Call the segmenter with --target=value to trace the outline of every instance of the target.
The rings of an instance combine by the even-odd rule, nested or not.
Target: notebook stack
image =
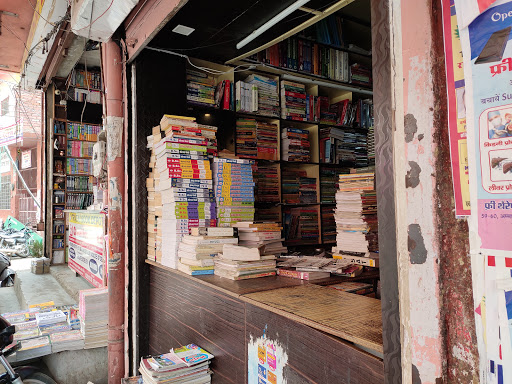
[[[187,83],[187,103],[212,107],[215,105],[215,81],[214,77],[202,72],[188,69],[186,77]]]
[[[239,245],[251,248],[258,248],[262,256],[268,256],[272,255],[277,256],[287,252],[287,248],[283,246],[282,241],[284,240],[281,235],[282,227],[277,222],[261,222],[257,223],[249,222],[240,222],[235,225],[238,229]]]
[[[79,315],[81,326],[81,332],[84,338],[84,349],[102,347],[107,345],[108,333],[108,287],[85,290],[81,290],[79,294]]]
[[[293,162],[310,162],[310,152],[309,131],[304,129],[294,128],[289,127],[281,129],[281,142],[282,160]]]
[[[236,126],[236,143],[238,156],[245,158],[254,159],[277,160],[277,152],[278,144],[277,139],[278,129],[277,125],[253,119],[238,119]]]
[[[194,344],[191,344],[172,350],[168,353],[141,359],[139,370],[142,376],[144,384],[170,383],[189,384],[206,384],[211,383],[211,378],[212,372],[209,368],[210,361],[214,356],[198,346]]]
[[[184,235],[181,240],[178,251],[179,261],[177,269],[190,275],[205,275],[214,273],[214,262],[213,258],[222,251],[224,244],[238,244],[238,239],[236,236],[237,231],[233,228],[211,227],[203,227],[199,228],[191,228],[191,235]]]
[[[251,100],[256,107],[253,111],[259,115],[275,117],[279,117],[279,98],[278,94],[277,81],[268,77],[258,74],[252,74],[246,78],[244,82],[252,89],[256,88],[256,94],[252,92],[253,97],[256,96],[255,100]]]
[[[369,252],[378,252],[377,221],[377,215],[376,196],[374,186],[375,173],[354,173],[350,174],[340,175],[339,182],[339,190],[336,195],[336,208],[335,217],[337,228],[337,245],[333,252],[335,254],[344,254],[360,256],[369,256]]]
[[[76,350],[84,348],[84,338],[79,330],[73,330],[71,331],[54,333],[50,335],[51,347],[52,353],[60,352],[66,350]]]
[[[217,222],[219,227],[230,227],[234,224],[241,221],[254,221],[254,184],[252,173],[252,167],[253,161],[249,160],[235,159],[224,159],[214,158],[213,167],[214,187],[217,210]]]
[[[215,275],[233,280],[240,280],[263,277],[272,276],[276,274],[276,259],[274,255],[261,255],[259,248],[252,248],[236,245],[226,244],[223,248],[223,252],[215,258]]]
[[[159,199],[156,211],[156,238],[162,248],[161,263],[172,268],[177,268],[178,264],[177,250],[182,236],[189,233],[190,228],[199,226],[204,227],[216,226],[216,216],[212,177],[207,151],[208,142],[203,130],[196,124],[194,118],[181,117],[165,115],[161,121],[160,128],[169,134],[153,146],[156,160],[156,172],[160,181],[155,189],[159,194]],[[197,129],[197,135],[193,136],[183,135],[182,132],[189,132]]]
[[[306,98],[307,98],[305,85],[285,80],[281,80],[280,84],[281,84],[280,94],[281,98],[281,118],[289,120],[307,121],[307,103]]]
[[[262,203],[280,203],[279,188],[279,168],[274,165],[265,165],[261,163],[254,163],[252,167],[255,186],[255,201]]]

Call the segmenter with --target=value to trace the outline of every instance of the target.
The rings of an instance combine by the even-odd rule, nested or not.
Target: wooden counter
[[[255,339],[265,332],[283,345],[288,355],[285,373],[289,383],[383,383],[383,365],[382,360],[359,349],[352,342],[382,353],[382,324],[380,316],[380,301],[362,296],[342,292],[291,278],[274,277],[235,281],[213,276],[194,277],[147,260],[149,266],[149,312],[148,317],[150,353],[163,353],[171,347],[192,342],[199,344],[215,355],[212,365],[214,383],[232,383],[239,384],[247,382],[247,351],[249,341]]]

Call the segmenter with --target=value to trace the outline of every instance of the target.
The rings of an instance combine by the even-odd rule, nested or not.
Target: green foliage
[[[38,241],[31,241],[29,245],[28,244],[29,250],[29,254],[32,258],[33,257],[39,258],[44,256],[44,254],[43,243]]]

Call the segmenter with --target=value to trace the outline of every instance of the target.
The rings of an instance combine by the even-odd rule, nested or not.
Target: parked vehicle
[[[24,257],[28,257],[30,253],[29,250],[29,244],[33,231],[27,227],[22,228],[24,229],[18,230],[9,229],[0,231],[0,248],[4,249],[9,249],[13,250],[17,256]]]
[[[13,336],[15,332],[15,326],[11,325],[7,320],[0,316],[0,363],[5,369],[5,373],[0,375],[0,384],[57,384],[52,378],[40,372],[37,367],[27,366],[12,368],[7,358],[20,348],[20,343],[15,344],[9,348],[4,349],[13,344]]]
[[[16,275],[15,271],[10,268],[10,261],[9,257],[2,253],[0,253],[0,287],[6,287],[13,286],[14,284],[15,275]]]

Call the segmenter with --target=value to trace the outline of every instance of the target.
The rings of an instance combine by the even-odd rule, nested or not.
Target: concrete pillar
[[[123,202],[124,198],[123,194],[125,181],[123,127],[123,67],[121,49],[113,40],[102,44],[104,78],[105,84],[106,118],[105,125],[107,133],[108,203],[108,233],[109,237],[108,252],[109,319],[108,340],[108,384],[118,384],[124,375],[124,334],[125,290],[125,256],[124,251],[125,237]]]

